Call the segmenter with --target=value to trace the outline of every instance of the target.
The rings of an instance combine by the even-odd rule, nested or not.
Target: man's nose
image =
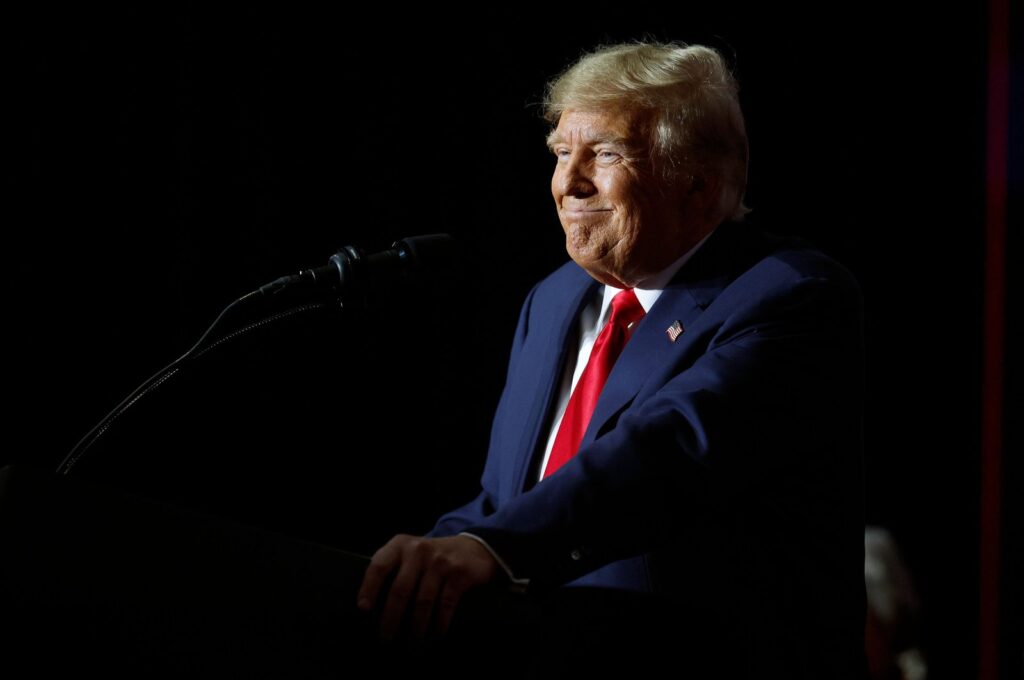
[[[591,164],[579,153],[573,153],[565,163],[559,166],[558,187],[563,195],[578,196],[587,196],[593,194],[596,190],[591,177]]]

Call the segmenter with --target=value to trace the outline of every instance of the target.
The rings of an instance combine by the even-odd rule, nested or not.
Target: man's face
[[[596,111],[565,110],[548,141],[556,160],[551,186],[559,217],[566,236],[566,248],[572,259],[599,281],[617,287],[634,287],[669,265],[702,238],[700,220],[690,213],[690,183],[683,172],[678,179],[670,182],[657,172],[652,161],[651,126],[652,116],[645,111],[608,109]]]

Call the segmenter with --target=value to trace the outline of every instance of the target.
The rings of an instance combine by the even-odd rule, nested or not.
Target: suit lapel
[[[637,326],[632,336],[614,366],[604,387],[587,430],[582,441],[582,446],[594,440],[601,427],[636,395],[646,378],[685,342],[685,332],[678,342],[672,342],[666,331],[675,321],[679,321],[684,329],[690,328],[703,310],[688,291],[678,286],[665,289],[653,307]]]
[[[512,493],[517,494],[526,487],[526,478],[550,414],[552,403],[561,384],[565,361],[569,351],[575,351],[580,311],[596,292],[599,284],[582,270],[577,270],[577,275],[566,288],[565,292],[537,312],[531,323],[534,328],[524,348],[524,356],[539,357],[538,361],[522,361],[518,381],[525,388],[520,394],[521,403],[527,404],[522,438],[516,450],[517,459]]]

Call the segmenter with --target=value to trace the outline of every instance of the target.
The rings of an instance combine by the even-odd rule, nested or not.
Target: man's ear
[[[716,219],[720,203],[721,194],[723,187],[722,179],[719,175],[710,173],[701,173],[692,175],[687,193],[692,209],[707,219]]]

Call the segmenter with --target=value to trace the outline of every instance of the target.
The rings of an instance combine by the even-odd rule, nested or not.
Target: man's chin
[[[590,238],[597,235],[586,231],[574,224],[571,229],[567,231],[566,250],[571,259],[578,265],[589,273],[591,277],[603,284],[619,288],[630,287],[623,283],[623,273],[616,265],[614,253],[617,249],[599,238]]]

